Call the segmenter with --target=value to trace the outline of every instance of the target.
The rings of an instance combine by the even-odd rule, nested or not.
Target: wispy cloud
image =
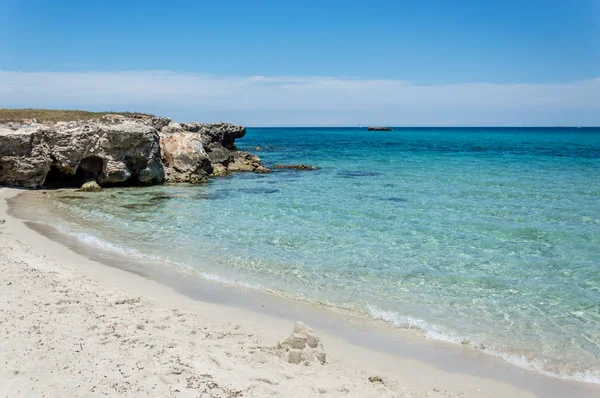
[[[270,77],[266,76],[234,77],[178,73],[165,71],[109,72],[81,72],[73,73],[0,71],[0,107],[82,108],[93,110],[132,110],[152,112],[184,120],[216,121],[225,120],[248,125],[353,125],[357,124],[418,125],[600,125],[600,79],[563,83],[539,84],[506,84],[480,83],[433,85],[420,85],[398,80],[378,80],[326,77]]]

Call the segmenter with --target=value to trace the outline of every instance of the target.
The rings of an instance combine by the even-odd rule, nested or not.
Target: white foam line
[[[209,280],[224,284],[254,289],[260,289],[260,287],[241,282],[234,281],[218,275],[207,273],[187,264],[172,261],[156,256],[144,254],[137,250],[114,244],[91,234],[83,232],[76,232],[60,226],[53,226],[61,233],[73,237],[84,245],[91,246],[103,250],[112,252],[124,256],[131,256],[140,259],[149,260],[155,263],[165,263],[175,267],[192,271],[203,278]]]
[[[587,372],[576,371],[571,373],[559,372],[554,372],[547,370],[541,362],[527,359],[526,357],[492,350],[482,346],[481,342],[476,342],[464,337],[462,337],[447,329],[439,326],[430,324],[424,320],[403,315],[393,312],[380,309],[374,306],[367,306],[367,311],[373,319],[383,320],[392,324],[397,327],[412,331],[417,330],[423,334],[425,338],[463,345],[467,345],[489,355],[500,358],[513,365],[548,376],[561,379],[596,384],[600,384],[600,372],[587,371]]]

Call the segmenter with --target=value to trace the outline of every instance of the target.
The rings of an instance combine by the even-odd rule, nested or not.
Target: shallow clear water
[[[53,193],[52,209],[75,217],[77,223],[67,222],[61,227],[88,243],[198,271],[206,277],[256,288],[275,290],[286,295],[355,311],[436,338],[470,345],[525,367],[568,378],[600,383],[600,129],[398,129],[392,132],[371,132],[355,129],[250,129],[238,147],[257,151],[267,166],[277,163],[307,163],[320,167],[317,171],[282,170],[266,175],[238,174],[200,186],[174,185],[148,188],[112,189],[95,194]]]

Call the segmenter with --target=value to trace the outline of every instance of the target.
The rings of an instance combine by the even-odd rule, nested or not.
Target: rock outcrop
[[[93,180],[89,180],[84,183],[79,190],[79,191],[86,192],[98,192],[102,190],[101,186],[95,181]]]
[[[285,164],[277,164],[273,165],[274,170],[275,169],[284,169],[305,170],[317,170],[317,167],[309,165],[301,164],[283,165]]]
[[[269,172],[270,170],[263,166],[259,157],[249,153],[237,150],[235,140],[244,136],[246,132],[246,128],[226,123],[205,124],[193,123],[186,124],[172,122],[160,129],[162,158],[166,168],[166,182],[187,182],[196,183],[204,180],[209,176],[224,176],[231,172]]]
[[[206,180],[207,176],[212,173],[213,167],[207,154],[202,145],[201,136],[197,133],[182,131],[168,133],[160,132],[160,143],[163,163],[166,167],[166,182],[181,182],[198,183]]]
[[[126,185],[148,185],[166,182],[179,182],[198,183],[206,180],[209,175],[217,176],[240,171],[268,172],[257,156],[237,150],[235,140],[244,136],[246,131],[244,127],[223,123],[209,124],[191,123],[187,124],[173,123],[170,119],[146,116],[126,117],[119,115],[107,115],[99,120],[61,122],[51,125],[39,124],[34,121],[0,124],[0,184],[33,188],[50,187],[80,186],[87,181],[95,181],[101,186]]]
[[[230,172],[250,172],[267,173],[272,171],[261,165],[261,161],[259,157],[253,154],[247,152],[241,151],[234,151],[232,159],[227,165],[227,170]]]
[[[60,123],[51,126],[33,123],[28,125],[11,124],[0,126],[0,184],[35,188],[43,186],[79,186],[84,182],[91,179],[105,186],[121,184],[156,184],[164,181],[164,169],[160,157],[160,146],[156,130],[151,126],[130,121],[114,124],[91,121]]]

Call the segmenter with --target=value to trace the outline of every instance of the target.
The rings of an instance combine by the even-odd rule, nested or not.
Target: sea
[[[539,373],[577,381],[600,383],[600,128],[395,128],[391,131],[369,131],[357,128],[249,128],[245,137],[237,142],[238,148],[257,153],[268,168],[276,164],[309,164],[317,170],[274,169],[270,174],[238,174],[212,179],[207,184],[104,189],[101,193],[49,191],[45,211],[61,216],[55,227],[85,244],[189,273],[216,283],[269,292],[384,323],[429,339],[440,340],[478,350]]]

